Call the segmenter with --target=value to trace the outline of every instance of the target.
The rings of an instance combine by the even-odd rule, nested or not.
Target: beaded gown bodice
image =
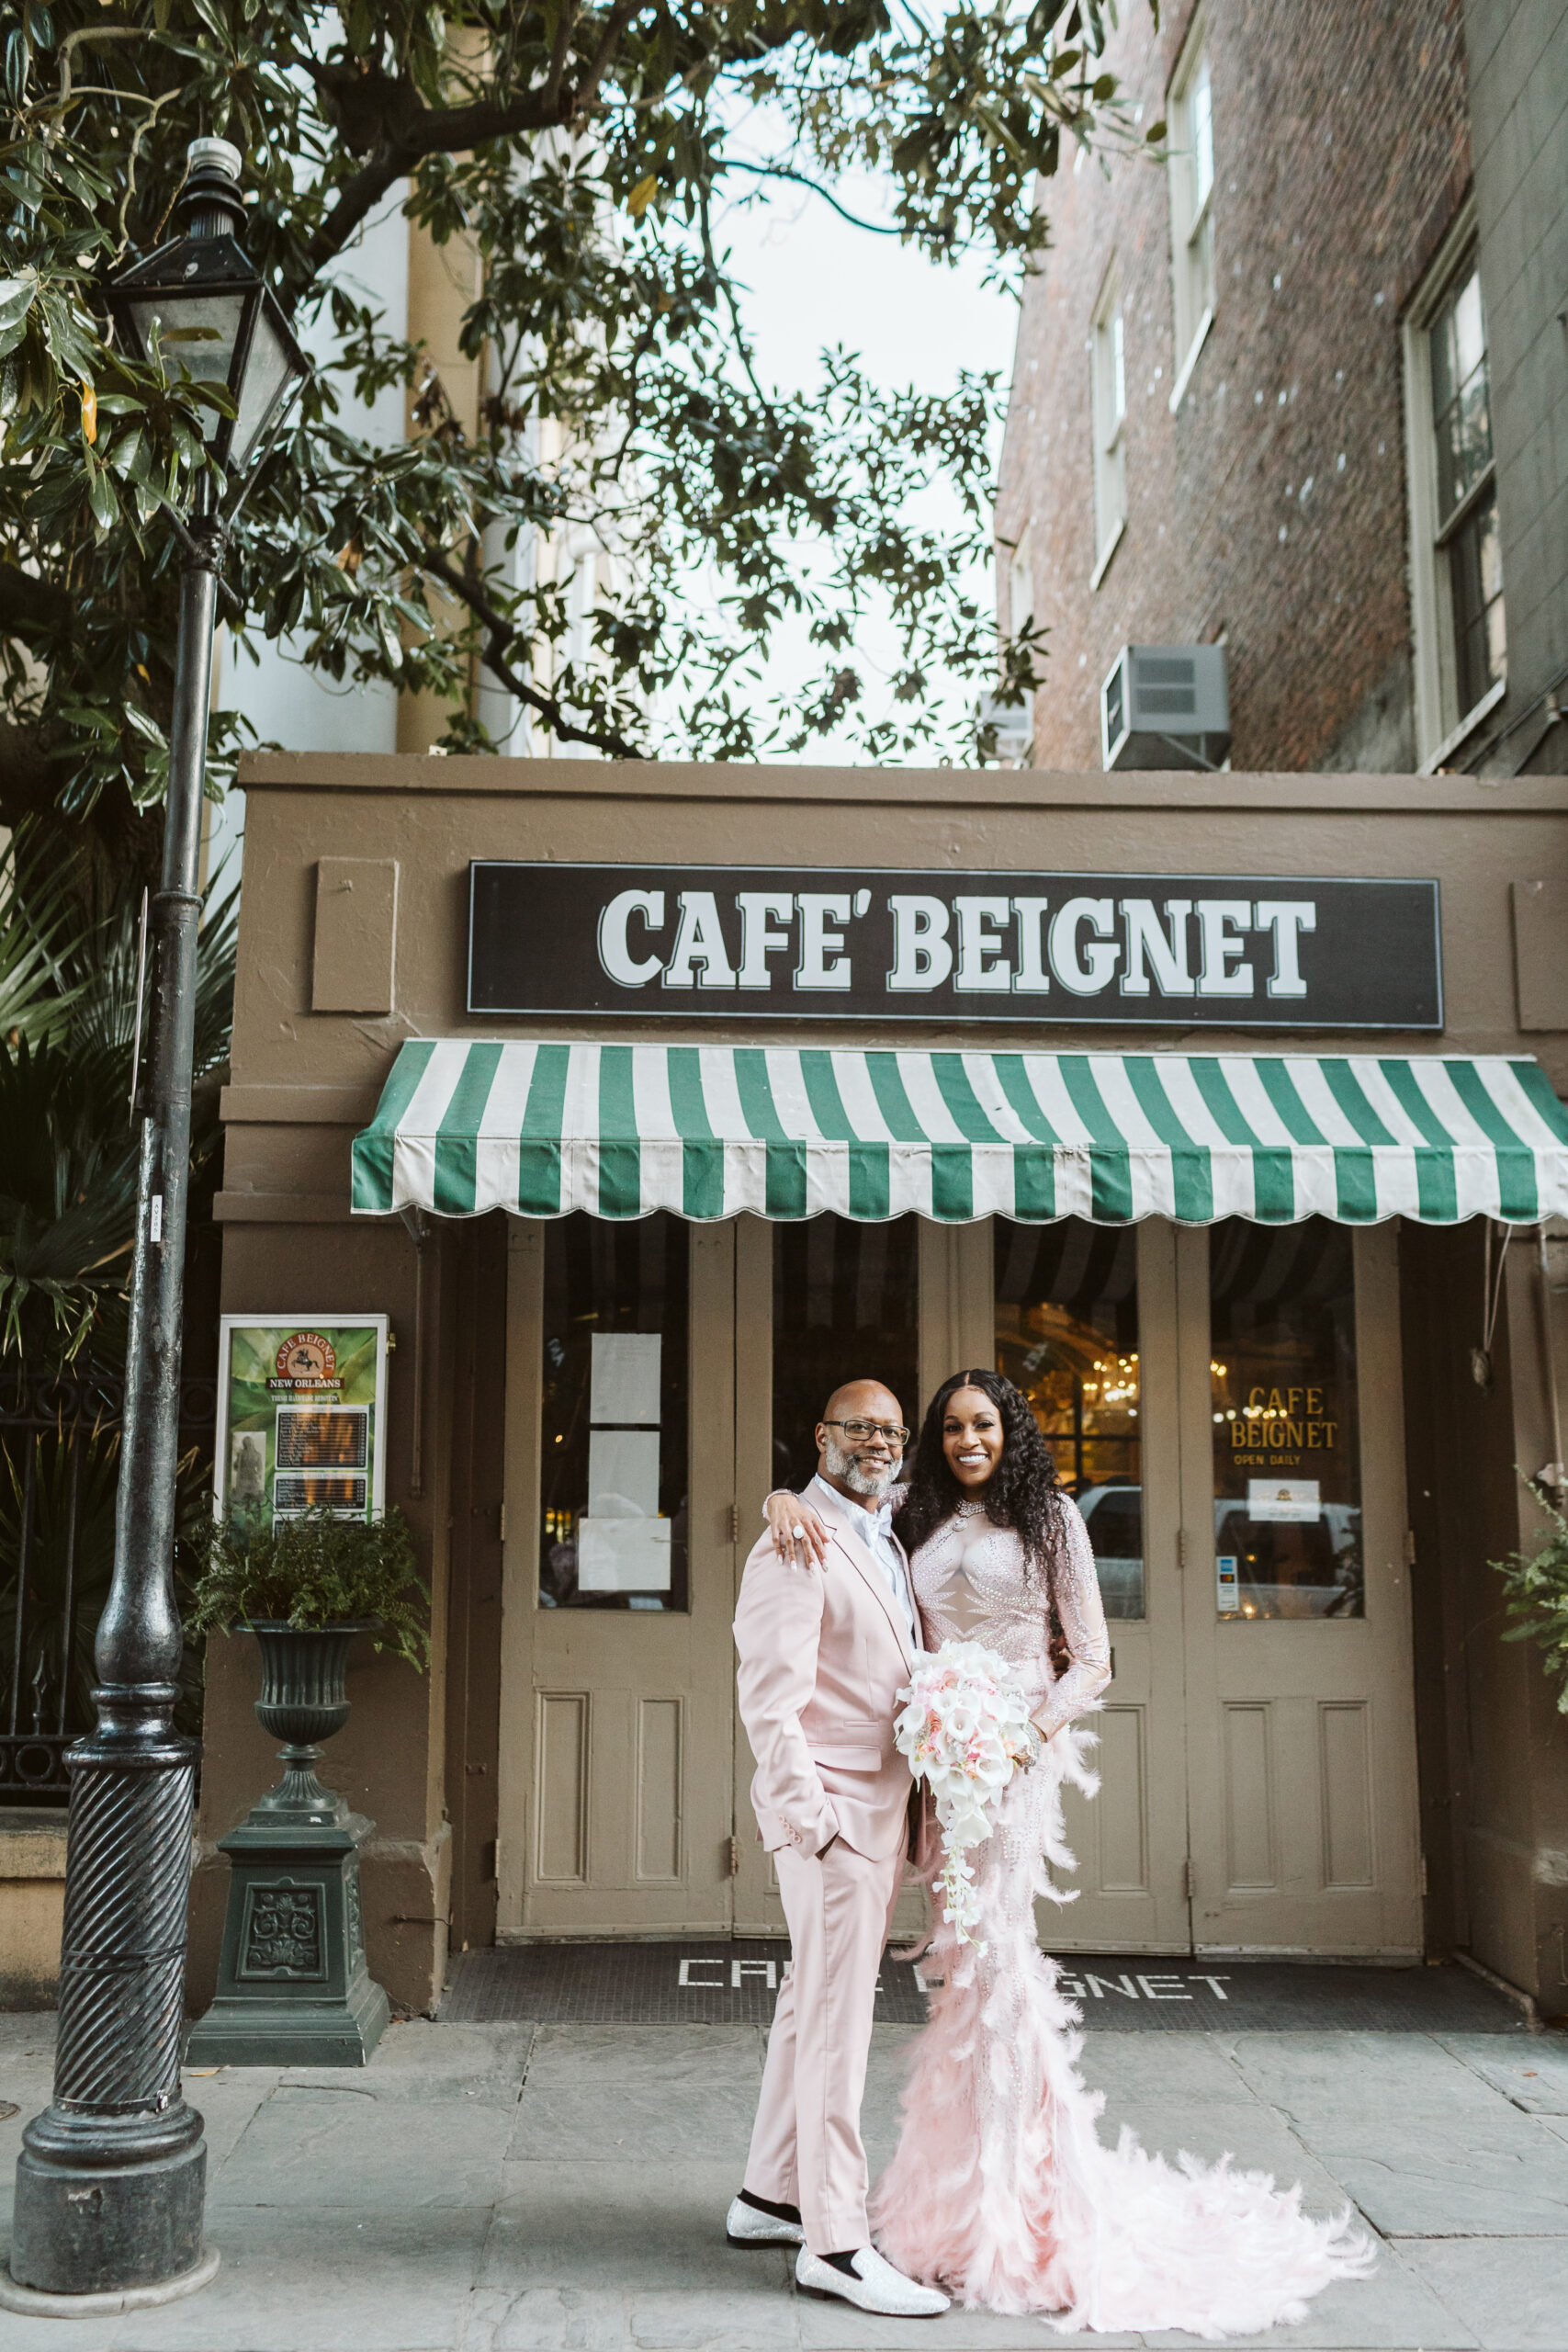
[[[930,1649],[951,1638],[981,1642],[1012,1666],[1029,1696],[1034,1719],[1046,1738],[1091,1706],[1111,1679],[1110,1646],[1090,1541],[1081,1514],[1068,1496],[1056,1497],[1057,1537],[1046,1577],[1038,1567],[1027,1573],[1023,1547],[1017,1532],[993,1525],[981,1506],[964,1506],[932,1533],[911,1558],[910,1575]],[[1060,1678],[1054,1677],[1050,1659],[1050,1602],[1054,1599],[1069,1654],[1069,1665]]]

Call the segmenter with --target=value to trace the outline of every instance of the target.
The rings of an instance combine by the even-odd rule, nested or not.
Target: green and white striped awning
[[[1568,1114],[1532,1058],[1049,1053],[423,1040],[402,1045],[372,1124],[353,1144],[353,1208],[379,1215],[410,1205],[451,1217],[502,1208],[524,1216],[634,1218],[661,1209],[703,1221],[747,1212],[789,1220],[829,1211],[863,1221],[914,1213],[953,1223],[996,1214],[1035,1223],[1073,1216],[1110,1224],[1155,1216],[1199,1225],[1231,1216],[1280,1224],[1315,1215],[1362,1224],[1398,1215],[1443,1224],[1482,1214],[1519,1222],[1568,1212]]]

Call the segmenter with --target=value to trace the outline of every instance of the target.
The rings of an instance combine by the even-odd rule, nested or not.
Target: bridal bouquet
[[[1029,1706],[1003,1659],[976,1641],[949,1641],[919,1661],[908,1688],[898,1695],[906,1702],[894,1728],[897,1746],[908,1760],[915,1778],[931,1786],[942,1835],[944,1863],[937,1883],[946,1922],[954,1928],[959,1943],[970,1943],[978,1914],[968,1849],[987,1838],[1003,1792],[1016,1770],[1032,1761]]]

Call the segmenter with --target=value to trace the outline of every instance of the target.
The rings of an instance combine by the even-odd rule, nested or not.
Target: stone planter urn
[[[315,1770],[321,1747],[349,1718],[345,1669],[354,1635],[375,1629],[373,1621],[344,1622],[317,1629],[251,1620],[263,1658],[263,1690],[254,1710],[265,1729],[282,1741],[283,1777],[218,1845],[231,1859],[231,1877],[216,1996],[189,2036],[186,2065],[363,2065],[389,2019],[388,1995],[369,1977],[364,1947],[359,1876],[360,1849],[375,1826],[319,1781]]]

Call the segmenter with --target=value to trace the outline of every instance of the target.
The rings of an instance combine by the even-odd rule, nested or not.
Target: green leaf
[[[103,534],[112,530],[119,518],[118,503],[107,473],[101,467],[94,469],[88,486],[88,500],[93,515]]]
[[[28,314],[38,294],[39,282],[35,273],[28,272],[18,277],[0,280],[0,358],[8,356],[20,342],[25,332]]]
[[[100,344],[93,321],[67,288],[39,288],[39,308],[50,349],[60,369],[65,376],[92,382],[100,358]]]

